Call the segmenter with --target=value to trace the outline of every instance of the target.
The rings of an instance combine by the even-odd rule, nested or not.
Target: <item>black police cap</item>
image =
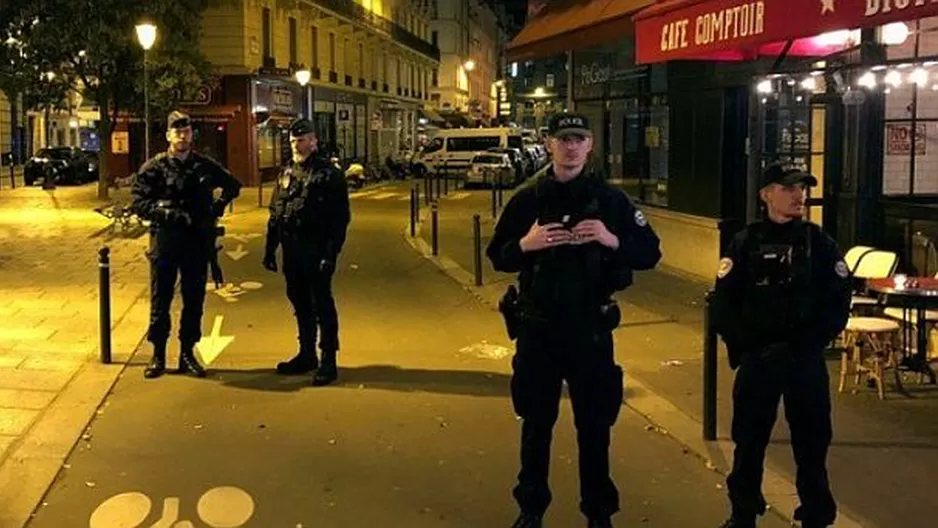
[[[182,129],[191,126],[191,118],[182,111],[177,110],[170,113],[167,119],[167,129]]]
[[[763,175],[763,188],[772,184],[779,184],[785,186],[790,186],[802,183],[810,187],[817,186],[818,182],[815,176],[796,168],[786,167],[781,164],[773,164],[767,168]]]
[[[570,135],[577,135],[585,137],[592,137],[588,119],[584,116],[579,114],[565,113],[552,115],[548,123],[548,135],[552,137],[560,137]]]
[[[295,120],[291,123],[290,130],[290,134],[294,137],[299,137],[311,133],[315,132],[313,125],[308,119],[300,118]]]

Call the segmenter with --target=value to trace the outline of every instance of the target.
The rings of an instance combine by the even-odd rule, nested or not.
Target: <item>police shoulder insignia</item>
[[[722,258],[720,261],[717,276],[719,279],[723,279],[729,274],[733,267],[733,263],[732,259],[728,258]]]
[[[647,224],[647,220],[644,215],[640,210],[636,210],[634,216],[634,220],[636,224],[640,227],[645,227]]]
[[[837,275],[841,278],[848,278],[849,272],[845,262],[841,260],[836,263],[835,267],[835,271]]]

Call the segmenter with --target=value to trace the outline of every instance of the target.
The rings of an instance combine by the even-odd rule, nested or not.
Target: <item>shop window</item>
[[[906,23],[910,30],[910,36],[901,44],[886,47],[889,61],[907,60],[907,63],[896,63],[877,73],[878,80],[882,83],[886,101],[883,161],[883,195],[899,196],[938,194],[938,61],[938,18],[931,18]]]

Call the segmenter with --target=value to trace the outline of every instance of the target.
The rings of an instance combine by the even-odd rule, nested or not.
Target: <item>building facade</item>
[[[936,271],[935,241],[938,237],[938,182],[930,152],[938,102],[938,4],[919,1],[902,10],[878,11],[861,2],[838,4],[801,0],[784,3],[757,2],[741,9],[728,27],[722,0],[702,0],[662,4],[649,0],[571,2],[570,0],[539,1],[525,28],[508,47],[509,62],[566,60],[572,71],[572,108],[591,117],[595,136],[593,163],[640,202],[662,238],[665,267],[709,280],[730,227],[758,218],[758,175],[769,163],[780,162],[810,170],[821,181],[809,198],[809,219],[819,224],[845,248],[861,243],[898,251],[904,270],[930,275]],[[931,254],[931,267],[916,262]]]
[[[498,114],[498,82],[503,66],[502,60],[506,37],[504,11],[490,6],[482,0],[431,0],[431,41],[437,44],[440,50],[440,66],[433,79],[431,90],[431,100],[437,109],[465,114],[474,120],[487,121]]]
[[[375,162],[414,147],[416,122],[420,110],[429,103],[432,74],[439,66],[439,51],[430,41],[430,6],[427,0],[239,0],[204,12],[201,50],[213,66],[214,78],[199,90],[198,99],[184,104],[195,122],[196,146],[225,163],[239,180],[251,186],[272,179],[289,153],[288,124],[299,116],[313,120],[322,148],[334,151],[341,158]],[[128,151],[114,155],[111,169],[118,174],[130,172],[142,163],[142,125],[136,120],[126,120],[117,127],[130,132]],[[166,146],[161,134],[151,134],[151,153]],[[301,73],[308,72],[308,81]]]

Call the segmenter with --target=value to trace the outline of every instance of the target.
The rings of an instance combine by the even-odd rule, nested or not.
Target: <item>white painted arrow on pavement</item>
[[[196,346],[205,365],[210,365],[234,339],[234,336],[221,336],[221,328],[223,320],[223,316],[215,316],[212,331],[209,337],[204,337],[198,342]]]
[[[230,234],[226,235],[226,238],[230,238],[238,241],[244,243],[246,243],[255,238],[261,237],[263,235],[256,233],[247,233],[243,234]]]
[[[244,249],[243,244],[238,244],[237,248],[233,251],[226,251],[226,254],[232,259],[237,261],[250,253]]]

